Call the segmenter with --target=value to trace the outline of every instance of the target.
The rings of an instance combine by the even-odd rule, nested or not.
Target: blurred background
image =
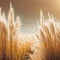
[[[0,0],[0,7],[2,7],[2,10],[6,12],[6,14],[8,14],[10,2],[12,2],[13,7],[15,12],[15,16],[17,16],[17,15],[22,17],[22,23],[21,32],[26,33],[30,33],[34,32],[35,29],[37,25],[37,22],[39,22],[40,15],[39,17],[40,13],[40,9],[42,9],[44,13],[44,16],[47,16],[48,11],[49,12],[55,16],[53,17],[57,17],[55,18],[60,19],[60,0]]]

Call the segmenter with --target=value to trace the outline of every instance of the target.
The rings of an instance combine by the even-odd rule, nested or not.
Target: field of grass
[[[14,11],[11,4],[10,3],[10,8],[7,19],[6,16],[4,12],[2,14],[1,9],[0,7],[0,60],[60,60],[60,22],[56,20],[53,16],[53,15],[51,16],[48,12],[48,17],[46,20],[45,17],[44,18],[43,13],[41,9],[40,15],[40,19],[38,27],[38,33],[36,34],[31,35],[27,34],[22,34],[20,31],[21,26],[22,28],[21,23],[21,21],[19,17],[17,15],[16,21],[14,18]]]

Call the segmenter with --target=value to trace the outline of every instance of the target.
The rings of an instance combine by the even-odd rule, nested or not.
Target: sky
[[[15,12],[15,19],[17,15],[20,16],[21,16],[22,20],[22,25],[21,32],[27,33],[31,33],[34,32],[38,22],[39,22],[40,15],[39,17],[40,13],[41,8],[42,9],[44,13],[45,18],[46,17],[48,12],[51,12],[49,13],[54,15],[54,17],[57,17],[55,18],[60,19],[60,0],[0,0],[0,7],[2,7],[2,10],[6,12],[6,16],[8,14],[10,2],[12,2],[13,7]]]

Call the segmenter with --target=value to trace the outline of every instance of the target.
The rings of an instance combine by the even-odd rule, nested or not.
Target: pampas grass
[[[55,18],[52,16],[54,15],[50,16],[49,12],[48,15],[48,19],[42,18],[44,17],[42,12],[41,10],[42,15],[40,15],[41,17],[40,21],[39,30],[38,28],[40,35],[39,33],[38,37],[40,41],[40,54],[41,60],[60,60],[60,28],[59,25],[60,27],[60,22],[56,20],[55,22]]]
[[[8,14],[8,18],[6,20],[6,16],[4,12],[2,14],[1,9],[0,7],[0,60],[60,60],[60,40],[59,42],[60,38],[60,29],[59,25],[60,27],[60,22],[56,21],[55,20],[53,16],[53,15],[51,16],[48,12],[48,17],[46,20],[45,17],[44,18],[43,13],[41,9],[40,16],[40,20],[38,28],[38,30],[37,34],[33,34],[31,35],[27,34],[23,34],[20,32],[21,24],[21,20],[17,15],[16,21],[14,18],[14,10],[11,3],[10,4],[10,9]]]
[[[29,60],[30,59],[32,60],[33,58],[32,57],[34,57],[35,58],[37,55],[36,54],[38,49],[37,48],[39,44],[38,44],[39,43],[37,37],[35,35],[30,36],[30,35],[27,34],[21,34],[20,29],[21,28],[21,21],[20,21],[20,18],[17,16],[16,20],[14,19],[14,9],[13,9],[12,4],[10,4],[10,9],[8,14],[8,19],[6,19],[6,17],[5,17],[5,13],[2,14],[1,9],[0,9],[0,60]],[[36,42],[37,41],[37,42]],[[36,51],[35,50],[36,50]],[[34,51],[35,51],[35,52]],[[36,55],[36,56],[35,55]],[[35,57],[34,57],[35,56]],[[34,60],[35,60],[35,59]]]

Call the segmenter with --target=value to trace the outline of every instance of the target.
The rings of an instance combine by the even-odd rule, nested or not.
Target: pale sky
[[[21,31],[26,33],[30,33],[35,31],[34,30],[36,26],[36,24],[39,20],[40,9],[42,9],[44,13],[44,14],[46,17],[48,12],[49,12],[55,16],[56,18],[60,19],[60,0],[0,0],[0,7],[2,7],[2,10],[6,12],[6,15],[8,13],[10,1],[11,1],[14,8],[15,14],[16,15],[18,15],[22,17],[22,26]]]

